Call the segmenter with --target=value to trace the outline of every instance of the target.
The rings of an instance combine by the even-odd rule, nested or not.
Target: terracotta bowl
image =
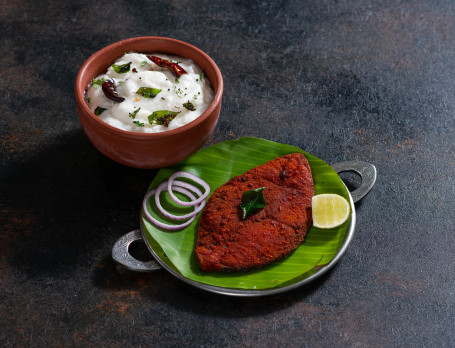
[[[187,43],[174,39],[159,37],[137,37],[118,42],[104,48],[92,55],[82,66],[77,75],[75,83],[75,93],[79,118],[85,133],[96,148],[108,157],[115,161],[128,166],[139,168],[158,168],[168,166],[183,160],[201,148],[213,132],[219,117],[221,106],[223,90],[223,80],[219,69],[213,60],[201,50]],[[122,130],[114,127],[99,119],[89,108],[84,99],[84,92],[93,78],[106,71],[109,66],[126,52],[130,51],[145,53],[160,52],[191,59],[203,70],[205,75],[209,80],[215,92],[214,100],[206,111],[195,120],[179,128],[159,133],[141,133]]]

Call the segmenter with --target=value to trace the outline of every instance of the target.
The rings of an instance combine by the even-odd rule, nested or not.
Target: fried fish
[[[233,178],[217,189],[210,198],[200,218],[195,253],[200,268],[204,271],[214,271],[225,272],[246,271],[260,268],[288,255],[302,243],[312,222],[311,199],[314,194],[314,185],[310,167],[304,155],[299,153],[294,153],[277,158],[250,170],[239,176]],[[242,196],[245,191],[253,190],[260,187],[265,187],[263,192],[266,203],[265,208],[256,211],[243,220],[240,207]]]

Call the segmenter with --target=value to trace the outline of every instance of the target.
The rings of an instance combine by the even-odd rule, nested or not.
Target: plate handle
[[[135,241],[139,240],[143,241],[141,233],[139,229],[130,232],[124,235],[116,241],[113,247],[112,252],[112,257],[114,260],[128,269],[135,271],[142,272],[146,272],[153,271],[161,269],[161,267],[155,260],[143,261],[138,260],[132,256],[129,252],[129,246]]]
[[[360,161],[345,161],[347,162],[342,162],[331,165],[331,166],[337,173],[346,172],[354,172],[361,176],[361,185],[355,190],[351,193],[352,198],[355,203],[361,200],[371,189],[375,183],[377,174],[376,167],[372,164],[366,162]]]

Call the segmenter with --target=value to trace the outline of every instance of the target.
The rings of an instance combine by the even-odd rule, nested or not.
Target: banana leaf
[[[164,263],[187,279],[209,285],[235,289],[263,290],[286,286],[303,279],[313,273],[315,269],[330,262],[341,248],[346,237],[349,224],[349,219],[341,227],[325,230],[311,227],[304,242],[290,255],[261,269],[247,272],[220,273],[216,272],[204,272],[199,269],[194,253],[197,235],[198,218],[186,228],[175,231],[161,229],[149,222],[143,212],[141,222],[148,243]],[[316,194],[327,193],[335,193],[345,197],[349,202],[349,193],[336,172],[322,160],[296,147],[257,138],[246,137],[220,143],[203,149],[180,163],[160,170],[150,185],[149,190],[155,188],[175,171],[187,171],[200,177],[210,185],[212,194],[216,189],[233,177],[241,174],[252,168],[265,163],[279,156],[300,152],[308,159],[312,172]],[[184,214],[192,210],[183,209],[172,202],[167,193],[162,193],[163,206],[175,214]],[[148,212],[161,219],[151,199],[147,205]]]

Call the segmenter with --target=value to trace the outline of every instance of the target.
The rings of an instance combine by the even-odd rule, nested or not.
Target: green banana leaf
[[[346,237],[350,219],[338,228],[325,230],[311,227],[304,243],[288,256],[259,270],[244,272],[223,273],[213,272],[204,272],[199,269],[194,253],[194,249],[197,236],[198,218],[189,226],[181,230],[171,231],[158,228],[147,219],[142,212],[142,226],[148,242],[155,252],[170,268],[190,280],[213,286],[236,289],[263,290],[285,286],[301,280],[315,272],[321,266],[330,262],[341,248]],[[336,172],[322,160],[295,147],[258,138],[247,137],[224,142],[202,149],[182,162],[160,170],[148,189],[155,188],[175,171],[187,171],[200,177],[210,185],[212,193],[229,179],[279,156],[300,152],[308,159],[312,172],[316,194],[327,193],[335,193],[345,197],[349,202],[349,193]],[[163,206],[176,215],[186,213],[191,210],[179,208],[169,197],[167,193],[162,193]],[[160,219],[154,204],[152,198],[147,205],[148,212]]]

